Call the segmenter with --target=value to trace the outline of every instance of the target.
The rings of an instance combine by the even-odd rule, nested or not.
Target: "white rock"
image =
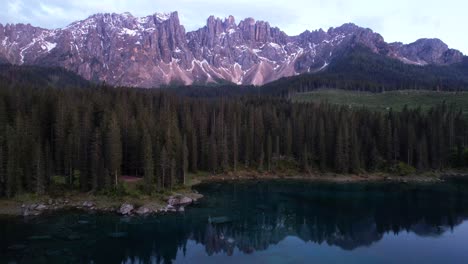
[[[122,205],[119,210],[119,213],[123,215],[130,215],[134,209],[134,206],[131,204],[126,203],[122,204]]]
[[[178,196],[173,196],[168,199],[168,204],[174,206],[180,206],[190,204],[194,201],[190,198],[185,196],[180,196],[180,195]]]
[[[89,201],[84,201],[86,202],[83,202],[82,206],[88,208],[94,207],[95,206],[93,202]]]
[[[43,204],[40,204],[34,209],[39,211],[46,210],[48,207],[47,206]]]

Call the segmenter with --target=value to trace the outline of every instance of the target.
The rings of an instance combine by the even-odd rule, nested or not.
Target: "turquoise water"
[[[75,211],[60,212],[33,218],[0,218],[0,263],[331,263],[468,263],[468,182],[454,180],[446,183],[430,184],[340,184],[279,181],[220,183],[203,184],[195,188],[206,196],[197,204],[178,214],[142,217],[121,217],[111,214],[92,214]]]

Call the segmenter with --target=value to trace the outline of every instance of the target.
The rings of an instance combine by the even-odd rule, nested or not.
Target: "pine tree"
[[[185,185],[186,185],[186,179],[188,171],[189,163],[189,159],[188,155],[189,153],[187,145],[187,139],[185,135],[184,134],[183,140],[182,159],[182,184]]]
[[[122,149],[120,132],[120,128],[118,123],[114,114],[112,114],[107,125],[105,136],[104,153],[104,159],[106,162],[106,168],[109,174],[106,178],[106,187],[117,186],[118,178],[120,173],[122,160]]]
[[[233,170],[236,171],[237,171],[237,167],[239,156],[238,140],[237,129],[235,126],[232,130],[232,162]]]
[[[292,144],[293,140],[292,137],[293,135],[291,122],[288,118],[286,130],[285,147],[285,155],[289,157],[292,157]]]
[[[308,172],[310,170],[309,161],[309,153],[307,149],[307,145],[304,145],[303,149],[302,158],[301,157],[302,163],[302,167],[303,171]]]
[[[350,131],[351,135],[350,136],[350,142],[349,157],[350,161],[349,162],[350,166],[349,170],[353,173],[358,173],[361,171],[360,156],[360,152],[358,140],[355,128]]]
[[[327,167],[327,155],[328,155],[327,151],[325,131],[325,126],[324,121],[322,118],[319,123],[319,128],[318,139],[317,141],[319,145],[318,147],[319,151],[319,160],[320,170],[325,171]]]
[[[275,158],[279,158],[281,154],[280,147],[280,136],[276,136],[275,145]]]
[[[345,171],[345,164],[344,166],[345,160],[345,155],[344,151],[345,147],[344,133],[342,127],[340,126],[336,134],[335,145],[335,153],[334,168],[336,172],[340,173],[344,173]]]
[[[41,147],[40,143],[36,143],[35,145],[36,145],[34,156],[34,160],[36,184],[36,193],[40,195],[46,194],[45,168],[44,170],[44,154]]]
[[[161,186],[162,189],[166,188],[166,180],[168,168],[170,168],[169,159],[167,151],[165,146],[164,145],[161,151],[160,160],[161,177],[160,182],[161,183],[157,185],[160,186]]]
[[[102,187],[100,178],[104,172],[103,168],[102,147],[102,137],[100,129],[96,128],[91,139],[90,144],[90,171],[92,182],[92,189],[95,191],[99,190]]]
[[[210,148],[209,156],[209,160],[210,162],[209,167],[210,165],[209,169],[212,173],[216,173],[216,172],[218,168],[218,162],[217,147],[215,137],[213,134],[210,137],[209,150]]]
[[[263,171],[264,169],[265,151],[264,153],[263,146],[263,142],[260,146],[260,154],[258,160],[258,169],[259,171]]]
[[[155,181],[154,172],[153,154],[152,149],[152,144],[150,136],[148,132],[145,127],[143,134],[141,149],[143,150],[143,158],[142,156],[143,161],[144,169],[143,167],[144,177],[145,183],[148,190],[151,190],[151,188]]]
[[[176,175],[177,167],[176,160],[174,159],[172,159],[170,163],[170,190],[172,190],[176,184]]]
[[[272,149],[272,138],[270,132],[267,137],[267,145],[266,156],[267,166],[267,170],[270,171],[272,170],[272,154],[273,156]]]
[[[7,156],[8,158],[6,172],[7,176],[6,185],[6,194],[8,198],[13,197],[17,191],[17,185],[18,163],[16,149],[17,151],[16,135],[15,137],[16,131],[9,125],[6,130],[6,140],[8,144],[8,152]]]
[[[198,170],[198,148],[196,132],[195,128],[192,128],[191,145],[190,157],[191,157],[190,167],[192,172],[196,173]]]
[[[3,144],[3,138],[0,137],[0,197],[2,197],[5,195],[6,185],[6,176],[5,167],[6,161],[5,148]]]
[[[425,139],[426,137],[424,133],[421,138],[418,140],[417,147],[417,166],[416,166],[418,170],[422,171],[428,168],[428,154],[427,145],[425,141]]]

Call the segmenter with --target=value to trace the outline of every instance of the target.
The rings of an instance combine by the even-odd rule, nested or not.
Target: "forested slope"
[[[423,90],[456,91],[468,90],[468,58],[464,57],[463,62],[447,66],[439,66],[431,65],[423,66],[406,64],[398,60],[389,58],[385,56],[373,53],[365,47],[356,46],[342,51],[340,55],[335,58],[325,70],[317,73],[304,74],[297,76],[286,78],[264,85],[262,88],[265,92],[284,95],[287,95],[294,92],[300,92],[309,91],[321,88],[328,88],[376,92],[380,92],[392,90]]]
[[[405,109],[400,112],[375,112],[364,109],[353,109],[325,104],[293,103],[286,99],[254,95],[212,98],[190,98],[160,90],[152,90],[100,87],[85,89],[63,89],[26,87],[0,84],[0,195],[9,197],[22,192],[47,193],[53,178],[60,178],[71,186],[77,186],[83,191],[113,188],[118,175],[144,176],[146,191],[162,190],[183,183],[188,172],[206,171],[216,173],[248,168],[262,171],[269,170],[274,171],[285,163],[305,172],[318,171],[344,173],[362,173],[378,171],[399,173],[412,167],[422,171],[468,166],[468,123],[460,110],[444,104],[427,111]]]
[[[25,86],[39,88],[44,88],[48,87],[61,89],[66,88],[73,88],[73,89],[93,86],[92,83],[73,73],[62,68],[57,67],[49,68],[51,67],[28,66],[20,66],[8,64],[2,64],[0,59],[0,83],[4,86]]]

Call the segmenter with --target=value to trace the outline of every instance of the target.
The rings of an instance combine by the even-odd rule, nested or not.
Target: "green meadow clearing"
[[[332,104],[347,105],[351,107],[366,107],[378,110],[387,110],[392,109],[396,111],[401,111],[406,105],[410,108],[416,108],[421,107],[421,109],[426,110],[434,106],[445,103],[449,105],[453,104],[462,109],[465,114],[468,114],[468,92],[445,92],[427,91],[405,90],[377,93],[351,91],[328,89],[320,89],[315,91],[304,93],[298,93],[292,96],[291,100],[298,102],[327,102]]]

